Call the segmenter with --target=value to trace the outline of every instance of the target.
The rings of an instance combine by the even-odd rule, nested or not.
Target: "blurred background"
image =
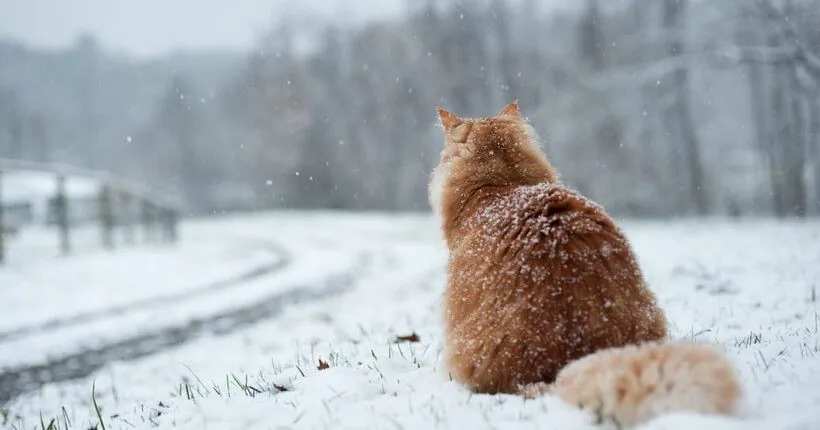
[[[113,2],[102,0],[1,0],[0,5],[0,157],[105,172],[172,193],[184,200],[184,216],[284,208],[398,211],[427,211],[426,185],[443,141],[433,108],[441,106],[467,117],[493,114],[511,100],[518,99],[564,180],[623,217],[664,217],[698,215],[799,217],[820,214],[820,2],[813,0],[488,0],[246,1],[229,3],[217,0]]]

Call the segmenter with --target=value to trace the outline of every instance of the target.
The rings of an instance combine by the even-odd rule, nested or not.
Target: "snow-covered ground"
[[[148,300],[160,301],[169,296],[190,293],[219,279],[227,279],[249,270],[275,264],[285,258],[273,246],[265,247],[263,243],[251,244],[239,241],[217,241],[192,237],[175,246],[138,246],[121,249],[111,254],[101,251],[82,253],[74,257],[50,259],[11,265],[0,272],[0,284],[4,289],[0,306],[0,338],[8,331],[22,327],[46,324],[51,320],[64,319]]]
[[[148,330],[250,304],[291,290],[324,288],[336,282],[348,285],[330,296],[292,303],[252,325],[218,335],[201,335],[179,346],[135,360],[110,364],[82,379],[47,385],[0,406],[0,427],[29,429],[53,422],[61,428],[87,429],[99,422],[92,401],[92,384],[106,429],[159,428],[257,429],[280,428],[426,428],[600,429],[593,416],[549,397],[526,402],[515,396],[472,395],[437,371],[441,347],[439,308],[446,254],[430,216],[279,213],[187,224],[180,249],[149,252],[136,250],[76,257],[35,270],[26,266],[0,269],[0,276],[24,286],[28,279],[62,278],[56,272],[83,273],[95,282],[128,283],[126,289],[165,278],[145,264],[161,259],[171,281],[101,303],[101,287],[89,283],[85,294],[80,278],[73,277],[69,302],[44,297],[63,293],[40,286],[37,321],[60,313],[85,312],[156,295],[167,296],[196,284],[206,267],[215,276],[221,273],[210,259],[223,255],[226,270],[243,259],[233,253],[245,252],[249,266],[276,257],[255,248],[267,243],[289,261],[279,270],[232,287],[148,307],[152,317],[139,320],[128,312],[75,326],[76,333],[43,331],[37,343],[21,336],[13,345],[0,339],[0,358],[20,365],[73,351],[72,343],[62,337],[104,343],[137,330]],[[648,424],[644,429],[820,429],[820,323],[818,297],[820,286],[820,222],[780,223],[771,221],[625,222],[649,279],[669,315],[674,335],[722,344],[740,369],[748,395],[740,416],[732,420],[672,414]],[[0,327],[11,327],[22,318],[9,319],[0,304]],[[397,336],[418,335],[418,342],[395,342]],[[15,293],[0,287],[0,303]],[[212,251],[195,243],[214,243]],[[332,276],[347,272],[344,282]],[[224,254],[215,244],[226,243]]]

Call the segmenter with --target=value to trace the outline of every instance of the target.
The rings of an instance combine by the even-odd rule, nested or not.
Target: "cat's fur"
[[[662,340],[667,337],[667,318],[647,286],[629,242],[602,207],[560,184],[558,175],[539,146],[534,132],[513,102],[494,117],[465,120],[439,108],[439,117],[444,128],[445,146],[429,187],[430,203],[438,216],[449,251],[447,286],[444,299],[445,341],[445,367],[452,378],[479,393],[518,392],[521,385],[553,382],[560,370],[570,362],[602,349]]]
[[[569,403],[582,406],[595,412],[601,419],[614,422],[623,427],[631,427],[663,414],[671,412],[690,412],[723,415],[732,414],[742,393],[734,366],[713,346],[680,343],[648,343],[638,346],[630,346],[600,350],[571,363],[559,372],[553,384],[538,383],[524,386],[521,391],[525,397],[532,398],[548,393],[559,397]]]

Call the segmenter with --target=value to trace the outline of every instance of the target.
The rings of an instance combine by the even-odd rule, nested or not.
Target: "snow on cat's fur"
[[[430,202],[439,219],[449,251],[447,286],[444,299],[445,345],[445,367],[451,377],[478,393],[519,392],[522,386],[531,393],[552,382],[568,363],[601,350],[664,340],[667,336],[667,318],[649,290],[629,242],[602,207],[562,185],[514,101],[493,118],[463,119],[439,108],[445,139],[440,165],[433,172],[429,189]],[[687,352],[685,348],[661,345],[661,353],[676,357]],[[590,397],[572,397],[572,384],[565,385],[568,400],[591,401],[581,406],[595,407]],[[716,356],[704,359],[723,365]],[[613,355],[608,355],[595,363],[606,363]],[[644,390],[639,384],[626,389]],[[625,408],[634,410],[634,405],[623,403]],[[694,408],[706,412],[717,408]]]

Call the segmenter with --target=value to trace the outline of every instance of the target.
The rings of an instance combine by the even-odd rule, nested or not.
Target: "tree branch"
[[[746,63],[767,64],[781,64],[794,62],[796,57],[796,50],[792,48],[750,47],[744,47],[732,46],[713,52],[710,56],[712,60],[723,63],[730,64]]]
[[[816,81],[820,81],[820,58],[802,42],[800,35],[798,30],[786,14],[773,5],[770,0],[757,0],[757,4],[762,13],[773,22],[783,41],[791,45],[794,50],[794,57]]]

